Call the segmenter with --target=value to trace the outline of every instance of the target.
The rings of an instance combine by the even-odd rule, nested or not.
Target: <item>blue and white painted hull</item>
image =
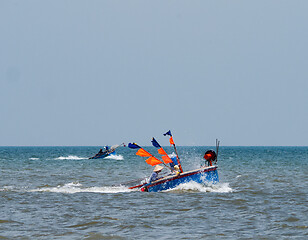
[[[158,180],[151,183],[146,184],[141,187],[141,191],[156,192],[157,192],[174,188],[183,183],[187,183],[192,181],[203,184],[208,183],[216,183],[219,181],[217,169],[217,166],[212,166],[208,167],[202,167],[202,168],[190,171],[184,172],[177,176],[176,175],[164,177],[164,178]]]

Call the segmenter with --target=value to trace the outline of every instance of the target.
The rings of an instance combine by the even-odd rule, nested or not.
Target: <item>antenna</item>
[[[218,155],[219,146],[220,142],[217,138],[216,140],[216,158],[215,165],[217,163]]]

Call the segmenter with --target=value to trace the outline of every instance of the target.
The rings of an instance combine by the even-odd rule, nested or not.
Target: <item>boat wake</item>
[[[124,160],[124,157],[121,155],[114,155],[112,154],[104,158],[107,159],[122,160]]]
[[[87,158],[82,158],[74,155],[71,155],[67,156],[61,156],[57,158],[53,158],[56,160],[80,160],[89,159]]]
[[[0,188],[0,192],[5,191],[11,191],[15,188],[12,186],[2,186],[4,187]]]
[[[77,182],[73,182],[62,185],[59,185],[55,187],[46,186],[33,189],[26,192],[44,192],[63,193],[67,194],[82,193],[119,193],[132,192],[141,191],[138,189],[129,189],[124,186],[114,186],[92,187],[85,187],[81,184]],[[181,184],[175,188],[162,191],[164,192],[204,192],[225,193],[229,193],[234,191],[229,185],[229,183],[223,183],[211,184],[205,185],[194,182],[185,183]],[[0,187],[0,191],[13,191],[14,188],[10,186],[7,186],[1,189]]]
[[[197,183],[192,181],[192,182],[185,183],[181,184],[175,188],[167,190],[165,191],[183,191],[185,192],[189,191],[200,192],[209,192],[224,193],[228,193],[233,192],[233,190],[229,185],[229,183],[223,183],[209,184],[205,185]]]
[[[84,187],[79,183],[74,182],[63,185],[60,185],[56,187],[44,187],[31,190],[29,191],[32,192],[45,192],[64,193],[72,194],[77,193],[85,193],[83,192],[92,193],[112,193],[131,192],[135,191],[137,190],[132,190],[122,186],[116,186],[96,187]]]

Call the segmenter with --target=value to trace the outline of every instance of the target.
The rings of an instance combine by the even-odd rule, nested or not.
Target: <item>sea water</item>
[[[308,239],[308,147],[223,147],[219,149],[218,164],[219,183],[214,185],[209,184],[205,185],[194,183],[183,184],[174,189],[156,193],[142,192],[128,189],[123,183],[133,180],[149,177],[153,168],[145,163],[145,158],[136,156],[134,150],[123,147],[117,149],[116,154],[104,159],[87,159],[97,153],[100,147],[0,147],[0,239],[7,239]],[[178,151],[184,171],[196,169],[204,164],[203,155],[206,150],[215,149],[212,147],[178,147]],[[156,150],[152,147],[144,148],[158,157]],[[164,147],[168,153],[172,153],[172,147]],[[163,173],[168,174],[166,168]]]

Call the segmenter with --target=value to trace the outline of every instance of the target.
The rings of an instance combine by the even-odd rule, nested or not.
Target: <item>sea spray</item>
[[[191,191],[198,192],[209,192],[224,193],[228,193],[233,192],[233,190],[229,185],[228,183],[207,184],[200,184],[192,181],[190,182],[181,184],[175,188],[174,189],[166,190],[167,191],[180,191],[187,192]]]

